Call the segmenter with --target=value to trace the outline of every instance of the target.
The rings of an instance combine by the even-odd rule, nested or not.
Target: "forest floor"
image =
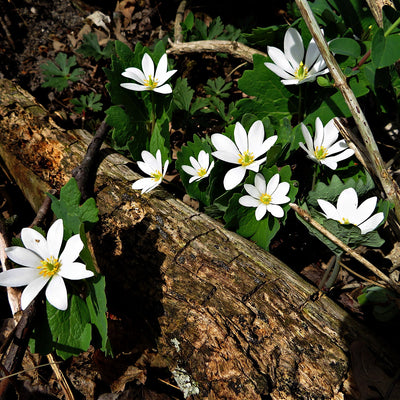
[[[2,12],[0,19],[0,78],[11,79],[35,96],[49,111],[55,122],[65,128],[70,129],[83,127],[94,132],[104,117],[101,113],[84,115],[75,113],[69,100],[91,92],[102,93],[103,109],[107,108],[106,78],[103,71],[104,61],[97,63],[74,53],[82,41],[83,34],[94,31],[105,41],[112,39],[124,40],[132,46],[138,42],[150,46],[159,37],[172,30],[178,1],[157,2],[150,0],[122,0],[117,5],[101,0],[84,2],[80,0],[0,0]],[[131,355],[120,354],[113,360],[105,359],[101,353],[92,349],[78,357],[74,357],[62,366],[77,399],[151,399],[156,400],[183,399],[182,393],[154,351],[140,354],[140,344],[133,364]],[[293,221],[274,240],[271,246],[271,253],[293,268],[306,279],[317,285],[324,272],[324,264],[329,260],[329,252],[301,226]],[[375,322],[369,312],[358,306],[357,299],[362,287],[359,280],[344,270],[329,295],[353,315],[378,330],[387,329],[388,339],[392,340],[400,325],[398,318],[386,324]],[[217,62],[214,55],[196,55],[175,60],[198,92],[208,78],[227,75],[227,71],[238,70],[231,77],[234,84],[241,75],[240,60],[230,58]],[[84,66],[87,72],[82,80],[60,93],[42,87],[43,77],[40,66],[48,60],[53,60],[59,51],[77,55],[78,66]],[[6,170],[2,169],[0,173],[0,210],[3,218],[11,223],[11,234],[17,235],[21,229],[31,223],[35,215]],[[64,396],[50,367],[44,367],[39,370],[25,373],[18,390],[28,398],[50,399]],[[259,22],[255,17],[247,19],[232,11],[229,2],[219,2],[218,6],[210,1],[203,2],[193,10],[210,19],[220,15],[224,23],[241,24],[256,27]],[[380,250],[369,251],[364,255],[375,264],[390,269],[400,264],[400,256],[389,240]],[[270,23],[280,24],[285,23],[284,12],[279,6],[280,2],[276,0],[270,4],[272,11],[268,16],[262,16],[264,25]],[[86,17],[97,10],[115,19],[109,24],[110,30],[96,27]],[[0,297],[1,317],[4,322],[0,336],[6,336],[6,328],[9,317],[7,300],[4,291]],[[131,328],[122,321],[116,321],[110,316],[110,335],[117,336]],[[178,149],[185,139],[181,131],[172,132],[172,143]],[[208,129],[211,133],[218,131],[218,121],[211,120]],[[256,1],[250,1],[250,9],[256,9]],[[235,96],[235,84],[232,91]]]

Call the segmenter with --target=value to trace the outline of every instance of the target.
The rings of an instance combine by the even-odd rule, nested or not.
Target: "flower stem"
[[[312,182],[311,191],[314,190],[316,182],[316,179],[320,172],[320,165],[317,163],[315,168],[314,169]]]
[[[303,118],[302,109],[302,86],[301,84],[297,85],[299,86],[298,107],[298,123],[302,122]]]
[[[151,124],[150,137],[152,136],[155,126],[156,115],[155,104],[154,97],[154,93],[155,92],[151,91],[151,101],[152,105],[151,120]]]
[[[386,37],[391,34],[394,29],[400,24],[400,16],[386,31],[384,34],[385,38]]]

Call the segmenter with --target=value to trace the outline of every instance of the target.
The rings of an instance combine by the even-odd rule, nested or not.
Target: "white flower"
[[[148,175],[150,175],[150,178],[143,178],[133,183],[132,188],[134,189],[141,190],[142,194],[150,191],[159,185],[162,181],[166,173],[169,163],[167,159],[164,164],[164,169],[162,166],[161,150],[157,150],[155,158],[149,151],[144,150],[141,154],[143,161],[138,161],[137,164],[142,171]]]
[[[79,234],[74,235],[68,240],[62,253],[59,255],[63,239],[63,219],[58,219],[50,226],[46,239],[36,230],[29,228],[22,229],[21,238],[25,247],[13,246],[5,249],[8,257],[14,262],[23,266],[0,273],[0,286],[18,287],[27,285],[21,295],[21,308],[25,309],[44,287],[48,283],[45,293],[46,297],[50,304],[60,310],[66,310],[68,306],[67,290],[63,279],[78,280],[92,277],[94,275],[92,271],[87,270],[85,264],[79,262],[75,262],[84,246]]]
[[[372,197],[366,200],[358,207],[358,196],[354,188],[349,188],[342,191],[337,201],[337,209],[332,204],[325,200],[319,199],[317,200],[319,205],[324,212],[325,217],[329,219],[333,219],[343,224],[352,224],[358,226],[360,229],[362,234],[365,234],[375,229],[384,219],[384,213],[380,212],[372,216],[370,215],[374,212],[377,202],[377,197]]]
[[[201,180],[204,178],[208,177],[211,171],[214,166],[214,161],[212,161],[210,166],[209,154],[203,150],[201,150],[198,155],[198,160],[191,156],[189,159],[192,166],[182,165],[182,169],[188,174],[193,176],[189,180],[189,184],[197,180]]]
[[[315,81],[317,76],[325,74],[329,72],[324,60],[314,40],[310,41],[304,61],[304,47],[302,38],[298,31],[293,28],[289,28],[286,33],[284,39],[284,52],[275,47],[267,46],[268,56],[272,59],[273,63],[265,63],[266,67],[283,79],[280,81],[285,85],[289,85]]]
[[[322,164],[334,170],[337,168],[337,162],[351,157],[354,153],[353,149],[349,149],[347,144],[344,139],[337,141],[339,135],[339,131],[334,124],[334,119],[330,120],[324,128],[321,120],[317,116],[315,124],[315,137],[313,141],[307,127],[302,122],[301,127],[302,131],[307,147],[307,149],[303,143],[299,143],[300,147],[307,152],[308,157],[314,161]]]
[[[167,94],[171,93],[172,89],[170,85],[164,83],[178,70],[167,71],[167,56],[165,53],[159,61],[155,74],[154,73],[154,63],[149,54],[145,53],[142,60],[142,71],[135,67],[127,68],[122,74],[123,76],[134,80],[139,83],[121,83],[121,86],[127,89],[137,91],[153,90],[158,93]]]
[[[287,195],[290,189],[290,186],[288,182],[279,183],[280,177],[278,173],[271,178],[267,185],[264,177],[261,173],[257,173],[255,177],[255,185],[247,184],[244,185],[245,190],[249,195],[242,196],[239,200],[240,204],[247,207],[256,207],[255,216],[257,221],[261,220],[268,210],[274,217],[279,218],[284,217],[284,212],[280,204],[289,203],[290,199]]]
[[[256,159],[263,155],[273,146],[277,139],[277,136],[272,136],[264,140],[265,135],[263,123],[259,119],[250,127],[248,135],[241,123],[237,122],[234,131],[234,142],[225,135],[218,133],[212,135],[211,140],[217,151],[212,153],[213,156],[226,162],[240,165],[232,169],[227,172],[224,178],[224,188],[228,190],[232,189],[238,185],[243,179],[247,170],[258,172],[261,164],[266,161],[266,156],[258,160]]]

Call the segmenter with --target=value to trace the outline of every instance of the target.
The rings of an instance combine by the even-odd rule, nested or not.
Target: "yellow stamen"
[[[314,154],[317,160],[320,160],[326,158],[328,154],[328,152],[326,148],[322,146],[317,146],[314,152]]]
[[[308,74],[308,68],[302,63],[304,62],[300,62],[298,69],[296,70],[294,74],[295,78],[296,78],[300,81],[306,78]]]
[[[204,177],[202,176],[206,175],[207,171],[205,168],[200,168],[197,172],[200,177]]]
[[[163,175],[162,175],[161,171],[157,170],[150,175],[153,179],[153,180],[157,182],[162,179]]]
[[[246,150],[244,153],[239,155],[238,163],[245,167],[253,163],[254,161],[254,157],[253,153]]]
[[[145,79],[144,82],[144,86],[145,86],[150,90],[152,90],[156,88],[158,84],[158,80],[154,78],[150,75],[149,75],[148,79]]]
[[[260,196],[260,201],[266,205],[268,205],[271,201],[272,199],[270,195],[266,193]]]
[[[342,224],[347,224],[345,225],[350,224],[349,220],[347,218],[343,217],[341,221],[338,221]]]
[[[56,274],[59,270],[61,266],[61,262],[56,258],[52,256],[51,257],[41,261],[41,265],[37,267],[40,271],[39,270],[39,274],[47,278],[49,278]]]

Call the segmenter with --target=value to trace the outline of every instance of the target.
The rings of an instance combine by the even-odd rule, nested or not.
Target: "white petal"
[[[269,181],[267,185],[266,192],[266,193],[270,195],[275,191],[278,186],[280,179],[280,177],[278,173],[277,172]]]
[[[191,155],[189,159],[191,163],[191,164],[196,171],[198,171],[201,167],[200,163],[192,156]]]
[[[264,126],[261,120],[256,120],[251,126],[249,130],[248,137],[249,150],[252,151],[262,144],[264,142],[265,134]]]
[[[141,170],[144,173],[148,175],[150,175],[154,173],[155,171],[155,169],[151,166],[142,161],[138,161],[137,164],[137,165]]]
[[[161,183],[161,180],[156,181],[152,178],[142,178],[132,184],[132,189],[139,190],[141,190],[141,194],[146,193],[152,190],[156,187]]]
[[[147,87],[139,84],[131,83],[121,83],[120,86],[126,89],[136,91],[143,91],[147,90]]]
[[[20,268],[14,268],[0,273],[0,285],[8,287],[16,287],[25,286],[40,276],[39,274],[39,270],[35,268],[22,267]]]
[[[284,80],[286,79],[281,80],[281,83],[285,85],[297,85],[301,83],[304,83],[305,81],[306,80],[299,81],[298,79],[294,78],[290,79]]]
[[[274,72],[277,73],[277,72],[270,68],[273,65],[277,67],[281,71],[288,74],[289,76],[293,77],[294,75],[295,69],[290,63],[285,54],[279,49],[275,47],[272,47],[268,46],[267,48],[267,52],[269,56],[273,62],[273,64],[269,63],[264,64]]]
[[[307,49],[305,61],[305,66],[306,66],[309,71],[319,56],[320,56],[320,52],[314,40],[315,39],[312,39],[309,44]]]
[[[350,157],[354,154],[354,151],[352,149],[348,149],[343,152],[339,154],[332,156],[326,158],[326,160],[331,160],[335,162],[341,161]]]
[[[324,138],[324,128],[322,123],[319,117],[317,117],[315,123],[315,130],[314,145],[315,149],[321,146],[323,142]]]
[[[279,218],[283,217],[284,215],[284,213],[283,208],[278,205],[272,204],[268,204],[267,207],[267,209],[274,217]]]
[[[50,278],[46,278],[42,276],[41,276],[29,283],[27,287],[23,290],[21,297],[21,307],[23,311],[39,293],[46,284]]]
[[[199,175],[195,176],[192,176],[189,180],[189,184],[195,181],[200,180],[206,177],[204,174],[204,176],[200,176]]]
[[[48,251],[49,255],[58,258],[63,240],[64,231],[63,224],[63,220],[58,218],[52,225],[49,229],[47,235],[47,243]]]
[[[332,155],[345,150],[348,148],[346,141],[344,139],[338,141],[332,145],[328,146],[323,146],[326,147],[328,151],[328,155]]]
[[[261,203],[260,203],[256,209],[255,212],[255,217],[257,221],[261,220],[265,215],[267,211],[267,206],[265,204]]]
[[[50,255],[48,251],[47,242],[45,238],[40,233],[33,229],[29,228],[23,228],[21,232],[21,239],[26,249],[32,250],[34,252],[44,259],[48,258]]]
[[[334,118],[333,118],[325,125],[324,130],[324,139],[323,146],[326,147],[330,147],[338,139],[339,135],[339,131],[334,122]]]
[[[352,223],[358,226],[360,224],[370,217],[374,211],[377,203],[377,197],[374,196],[364,201],[358,208],[354,214],[352,219],[351,222]]]
[[[214,147],[219,151],[227,153],[230,153],[236,157],[238,157],[239,153],[239,150],[233,141],[224,135],[220,134],[221,133],[217,133],[212,135],[211,136],[211,140]]]
[[[76,262],[74,263],[70,263],[66,265],[63,264],[57,274],[64,278],[72,280],[79,280],[89,278],[95,275],[92,271],[86,269],[86,265],[82,263]]]
[[[230,190],[237,186],[243,179],[245,175],[246,171],[246,169],[241,166],[239,166],[228,171],[225,176],[223,181],[224,187],[226,190]]]
[[[323,55],[320,55],[312,67],[309,71],[309,74],[316,75],[316,76],[319,75],[325,74],[329,72],[329,70],[330,69],[326,68],[326,64],[322,56]]]
[[[239,198],[239,204],[240,204],[246,207],[257,207],[260,205],[260,201],[251,196],[246,195]]]
[[[78,257],[84,246],[79,234],[77,234],[69,238],[63,251],[59,259],[62,265],[63,264],[68,264],[74,262]]]
[[[20,246],[13,246],[5,249],[7,256],[14,262],[20,265],[28,267],[35,268],[39,266],[42,260],[42,258],[32,251]]]
[[[129,67],[131,68],[127,68],[122,74],[124,77],[135,80],[137,82],[138,82],[143,85],[144,83],[145,77],[143,73],[140,69],[133,67]]]
[[[155,78],[159,80],[161,76],[162,77],[167,72],[168,66],[167,54],[165,52],[162,57],[160,59],[157,66],[155,74]]]
[[[238,151],[235,155],[235,153],[232,153],[224,151],[214,151],[216,152],[212,152],[212,156],[225,162],[236,164],[239,164],[239,158],[240,156]]]
[[[315,149],[313,143],[312,138],[308,129],[304,123],[301,123],[301,128],[304,139],[306,143],[306,145],[309,151],[313,153]]]
[[[166,160],[163,167],[162,178],[161,177],[160,184],[165,175],[167,171],[169,164],[169,160]]]
[[[261,165],[266,161],[266,157],[263,158],[255,161],[249,165],[243,168],[253,171],[257,173],[259,170]]]
[[[240,122],[237,122],[234,129],[234,135],[235,143],[241,154],[242,154],[248,150],[249,150],[248,141],[248,137],[246,132],[244,128]]]
[[[254,155],[255,158],[257,158],[261,155],[265,154],[275,143],[277,141],[278,137],[277,135],[273,135],[273,136],[268,137],[263,143],[256,148],[253,148],[252,151]]]
[[[303,41],[300,34],[297,30],[293,28],[289,28],[286,33],[284,39],[284,52],[286,57],[295,70],[303,60],[304,56],[304,48]]]
[[[256,186],[249,184],[244,184],[244,187],[247,193],[251,196],[256,199],[259,199],[263,192],[260,192]]]
[[[148,53],[145,53],[142,60],[142,67],[143,73],[146,79],[150,78],[154,78],[154,63],[152,59]]]
[[[45,294],[47,299],[51,305],[58,309],[63,311],[68,308],[68,300],[66,287],[64,281],[62,277],[58,275],[54,275],[47,286]]]
[[[340,221],[340,217],[336,207],[327,201],[322,199],[317,199],[317,201],[320,207],[323,211],[326,218],[335,220]]]
[[[280,67],[272,63],[265,62],[264,65],[273,72],[281,78],[291,80],[291,79],[295,79],[293,75],[291,75],[285,71]]]
[[[153,171],[162,169],[161,168],[161,164],[153,154],[148,151],[145,150],[141,152],[141,155],[144,163],[151,167],[151,168]]]
[[[358,202],[358,197],[356,192],[352,187],[347,189],[343,190],[338,199],[337,204],[337,208],[340,218],[347,218],[351,222],[353,217],[356,215]]]
[[[361,230],[361,234],[365,234],[373,230],[383,221],[384,217],[383,211],[374,215],[370,218],[358,226]]]
[[[213,168],[215,163],[213,162],[215,161],[212,161],[205,176],[203,177],[208,177],[210,175],[211,171]]]
[[[262,194],[266,193],[266,183],[265,179],[263,175],[259,173],[257,173],[255,177],[255,185],[257,189],[259,192],[259,196]]]
[[[331,158],[327,157],[327,158],[320,160],[318,160],[316,161],[324,165],[333,170],[336,170],[337,166],[338,166],[336,161]]]
[[[174,75],[177,71],[178,70],[171,70],[169,71],[168,71],[164,74],[158,78],[158,85],[162,85]]]
[[[172,89],[170,85],[169,84],[165,84],[161,86],[156,86],[153,90],[158,93],[164,94],[168,94],[172,93]]]
[[[198,176],[197,171],[198,170],[196,170],[192,167],[186,165],[182,165],[182,169],[188,174],[192,176],[196,177]]]
[[[272,193],[271,198],[271,202],[275,204],[283,204],[291,200],[286,196],[290,189],[290,184],[287,182],[283,182],[278,185],[278,186],[274,193]]]
[[[200,166],[201,167],[207,170],[209,166],[209,154],[203,150],[201,150],[198,155],[198,162]]]
[[[315,161],[317,161],[313,151],[311,151],[307,148],[305,146],[301,141],[299,144],[299,145],[307,154],[308,157]]]

